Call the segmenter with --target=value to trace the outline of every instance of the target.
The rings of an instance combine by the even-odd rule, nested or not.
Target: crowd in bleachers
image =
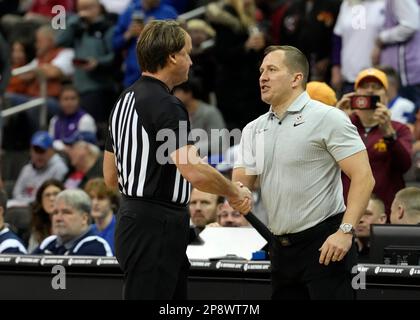
[[[106,187],[102,179],[103,150],[107,134],[107,123],[110,112],[121,90],[133,84],[142,74],[136,59],[136,41],[146,23],[153,19],[176,19],[186,12],[204,5],[204,14],[181,21],[192,38],[190,81],[174,89],[174,93],[185,105],[190,115],[192,129],[202,129],[209,137],[212,129],[241,129],[249,122],[268,111],[268,106],[261,102],[259,84],[259,66],[266,46],[273,44],[296,46],[306,55],[310,64],[310,80],[308,92],[312,98],[344,110],[358,129],[367,147],[376,182],[374,195],[360,223],[360,252],[366,252],[369,223],[403,222],[420,223],[420,218],[399,219],[401,212],[415,216],[420,214],[420,194],[414,189],[412,198],[403,197],[396,205],[393,197],[407,186],[420,186],[420,0],[198,0],[0,0],[0,105],[4,110],[41,96],[41,81],[46,81],[48,127],[40,127],[39,107],[2,119],[1,185],[7,192],[0,194],[0,252],[75,254],[110,254],[113,250],[113,233],[118,205],[118,193]],[[198,233],[207,226],[248,226],[247,222],[222,199],[193,189],[190,204],[191,222]],[[230,176],[235,148],[224,145],[222,136],[218,139],[198,140],[197,146],[221,172]],[[391,118],[380,123],[381,132],[374,120],[349,108],[353,93],[381,95],[384,112],[391,109]],[[254,191],[255,213],[266,224],[267,217],[260,199],[260,191],[257,184]],[[52,23],[57,14],[56,5],[66,10],[65,27],[57,30]],[[11,77],[11,71],[26,65],[33,66],[31,71]],[[343,175],[344,193],[348,184],[347,176]],[[394,136],[385,135],[383,131],[396,132]],[[63,190],[79,190],[74,193],[62,193]]]

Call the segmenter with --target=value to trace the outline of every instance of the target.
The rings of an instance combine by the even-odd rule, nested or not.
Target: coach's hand
[[[320,256],[319,263],[327,266],[330,262],[341,261],[347,253],[351,247],[352,243],[352,234],[346,234],[339,230],[337,232],[329,236],[323,244],[319,251],[321,251]]]
[[[252,208],[252,194],[250,190],[241,183],[236,181],[235,185],[237,186],[237,196],[228,198],[228,201],[232,208],[246,215]]]

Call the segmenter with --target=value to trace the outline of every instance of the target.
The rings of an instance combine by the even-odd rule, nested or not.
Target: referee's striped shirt
[[[180,100],[171,94],[167,86],[162,82],[152,77],[142,76],[138,81],[124,91],[119,98],[112,111],[109,120],[109,135],[106,146],[107,151],[114,153],[117,167],[119,188],[121,193],[126,196],[152,199],[164,202],[169,202],[183,206],[187,205],[190,199],[191,185],[180,173],[175,165],[167,161],[162,165],[162,158],[157,159],[157,154],[162,155],[162,150],[166,150],[164,154],[168,161],[172,152],[192,142],[187,138],[190,132],[190,125],[187,111]],[[170,130],[173,139],[164,138],[164,141],[158,141],[158,132],[162,133],[162,129]]]

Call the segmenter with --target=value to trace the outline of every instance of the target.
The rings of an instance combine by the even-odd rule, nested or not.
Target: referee
[[[153,21],[146,25],[137,43],[137,58],[143,72],[141,78],[121,94],[111,113],[109,121],[109,135],[104,156],[104,177],[108,186],[118,187],[122,195],[122,201],[118,216],[115,238],[116,257],[124,273],[124,299],[187,299],[187,276],[189,264],[186,254],[189,231],[189,217],[187,207],[190,198],[191,184],[203,191],[226,196],[234,208],[244,213],[249,211],[251,206],[251,195],[248,189],[232,183],[199,158],[197,151],[192,142],[187,139],[190,129],[188,114],[182,102],[171,94],[173,87],[187,81],[189,69],[192,63],[189,54],[192,47],[190,36],[175,21]]]

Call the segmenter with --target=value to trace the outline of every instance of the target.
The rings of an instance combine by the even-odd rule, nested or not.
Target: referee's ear
[[[169,61],[174,64],[177,64],[177,61],[175,55],[169,55]]]

